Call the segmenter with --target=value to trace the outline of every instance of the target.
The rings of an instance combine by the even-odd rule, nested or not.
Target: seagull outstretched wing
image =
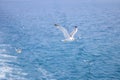
[[[66,39],[69,38],[70,38],[70,36],[67,30],[63,27],[57,24],[55,24],[56,27],[63,32],[64,36]]]
[[[77,26],[75,29],[74,27],[74,30],[70,33],[70,37],[72,37],[72,39],[77,32],[78,30]]]

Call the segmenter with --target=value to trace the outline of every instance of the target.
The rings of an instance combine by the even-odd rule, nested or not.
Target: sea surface
[[[120,1],[118,0],[60,0],[0,0],[0,80],[120,80]],[[75,36],[76,40],[72,42],[62,42],[64,37],[61,31],[54,27],[54,24],[58,24],[65,27],[69,32],[69,33],[73,30],[74,26],[78,26],[78,31]],[[19,49],[22,52],[18,52]]]

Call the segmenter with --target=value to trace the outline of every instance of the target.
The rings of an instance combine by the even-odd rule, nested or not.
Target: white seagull
[[[77,33],[78,29],[76,25],[75,27],[71,33],[69,34],[67,30],[63,27],[57,24],[54,24],[54,26],[56,26],[59,30],[63,32],[65,39],[61,41],[74,41],[75,40],[74,35]]]

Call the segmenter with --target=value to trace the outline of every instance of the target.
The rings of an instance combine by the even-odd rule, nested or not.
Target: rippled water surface
[[[89,0],[84,1],[84,0],[79,1],[77,0],[73,1],[65,0],[67,1],[59,0],[61,1],[56,0],[46,1],[39,0],[34,1],[28,0],[17,0],[19,1],[11,0],[1,0],[0,3],[0,80],[120,80],[120,6],[119,8],[120,2],[116,0],[114,2],[110,1],[101,1],[97,0],[93,1]],[[63,34],[57,29],[54,26],[55,22],[63,26],[71,32],[74,26],[78,26],[78,31],[75,36],[76,40],[72,42],[61,42],[64,38]],[[18,49],[20,49],[21,53],[17,52]]]

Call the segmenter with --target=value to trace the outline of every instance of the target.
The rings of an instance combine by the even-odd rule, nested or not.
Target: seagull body
[[[15,47],[15,51],[18,53],[22,53],[22,49],[16,49]]]
[[[78,30],[77,26],[75,26],[74,30],[69,34],[67,30],[63,27],[57,24],[55,24],[56,27],[61,31],[62,31],[65,38],[65,39],[61,41],[74,41],[75,40],[74,36]]]

